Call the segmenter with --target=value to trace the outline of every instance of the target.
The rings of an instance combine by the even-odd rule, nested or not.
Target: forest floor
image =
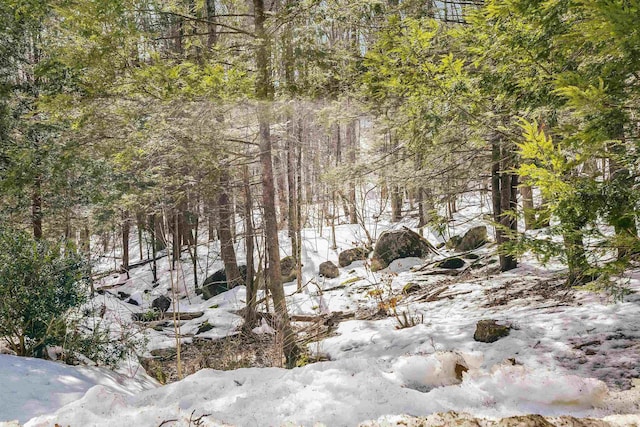
[[[336,249],[332,249],[329,228],[303,230],[303,291],[298,291],[295,281],[284,285],[289,307],[300,341],[307,351],[304,367],[283,370],[278,340],[267,319],[249,334],[241,332],[245,290],[242,285],[205,301],[195,294],[187,256],[172,278],[166,260],[159,261],[160,284],[153,287],[149,264],[133,269],[129,278],[116,274],[105,276],[98,285],[103,291],[92,302],[95,313],[100,312],[114,334],[125,333],[144,339],[147,346],[142,358],[146,374],[135,359],[123,364],[117,373],[103,368],[62,366],[57,363],[0,355],[0,409],[0,420],[16,420],[29,426],[60,425],[156,426],[161,425],[251,426],[308,425],[344,426],[421,425],[553,425],[640,425],[640,268],[629,270],[624,283],[630,293],[618,301],[605,294],[565,287],[563,267],[559,264],[542,266],[532,258],[524,258],[517,269],[499,274],[493,246],[478,249],[456,273],[433,268],[432,260],[454,254],[443,249],[431,259],[408,258],[397,260],[384,270],[373,273],[365,260],[340,269],[339,277],[329,280],[318,275],[318,265],[328,259],[337,263],[338,252],[363,241],[362,229],[353,225],[340,225],[336,230]],[[173,321],[140,322],[132,320],[132,313],[146,313],[157,295],[179,295],[176,311],[193,314],[178,323],[184,379],[179,381],[176,364],[176,330]],[[473,339],[477,321],[489,319],[509,327],[509,334],[490,344]],[[200,259],[208,275],[222,266],[214,248],[206,247]],[[374,235],[400,224],[377,223]],[[460,221],[456,235],[478,223]],[[538,413],[547,418],[508,418]],[[442,237],[427,235],[435,243]],[[167,383],[162,387],[153,377]]]

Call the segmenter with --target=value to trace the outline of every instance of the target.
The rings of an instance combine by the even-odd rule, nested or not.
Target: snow
[[[25,358],[2,354],[0,358],[0,420],[16,420],[23,422],[37,415],[50,413],[65,405],[76,401],[84,396],[87,391],[97,386],[121,396],[133,395],[147,389],[159,386],[156,381],[140,372],[131,372],[127,375],[102,368],[83,366],[70,366],[39,359]]]
[[[330,280],[317,275],[320,263],[329,260],[337,264],[339,251],[364,243],[365,235],[360,225],[337,225],[334,250],[330,229],[303,229],[303,291],[298,293],[295,281],[284,285],[289,309],[293,315],[324,315],[337,312],[352,313],[351,319],[338,323],[331,335],[308,345],[309,352],[326,355],[330,360],[289,370],[278,368],[249,368],[226,371],[203,369],[177,382],[160,387],[139,371],[118,374],[101,368],[63,366],[58,363],[0,355],[0,420],[19,420],[28,426],[79,425],[157,426],[171,419],[174,425],[221,425],[304,425],[351,426],[368,421],[392,426],[413,416],[428,416],[437,412],[458,411],[482,417],[497,418],[530,413],[598,417],[624,426],[640,420],[640,372],[640,271],[630,270],[628,285],[634,292],[623,301],[613,302],[599,294],[564,290],[556,277],[563,267],[557,263],[542,267],[534,258],[525,258],[517,269],[497,276],[490,267],[456,278],[413,271],[426,260],[411,258],[397,260],[380,272],[372,273],[364,260],[340,269],[340,277]],[[158,261],[160,280],[154,287],[149,264],[132,270],[129,279],[118,274],[107,275],[99,285],[105,291],[91,303],[106,308],[104,316],[116,333],[138,329],[148,340],[147,351],[176,346],[174,326],[145,330],[131,320],[132,313],[146,312],[157,295],[179,295],[170,310],[205,313],[199,318],[180,322],[181,341],[186,344],[196,336],[212,340],[238,334],[246,295],[243,285],[205,301],[195,295],[190,261],[186,255],[175,272],[170,271],[166,257]],[[491,344],[474,341],[475,324],[482,319],[495,319],[512,327],[509,335]],[[455,235],[482,223],[476,200],[460,201],[461,210],[455,221]],[[200,246],[199,281],[222,267],[216,242]],[[396,317],[375,315],[381,303],[394,298],[396,313],[414,320],[415,326],[401,328]],[[390,225],[384,215],[366,225],[375,237],[387,229],[416,225],[410,221]],[[401,292],[408,282],[420,285],[419,293],[406,295]],[[253,330],[260,335],[275,333],[265,321]],[[124,291],[140,305],[130,305],[115,295]],[[283,232],[281,256],[290,255],[289,241]],[[443,241],[447,236],[437,236],[424,229],[431,242]],[[489,258],[495,248],[487,247],[476,252]],[[239,260],[245,258],[242,240],[236,246]],[[196,334],[206,320],[214,329]],[[429,301],[420,296],[437,294],[439,298]],[[111,259],[102,268],[112,268]]]

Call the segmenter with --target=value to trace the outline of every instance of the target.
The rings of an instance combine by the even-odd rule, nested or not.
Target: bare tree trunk
[[[158,231],[159,227],[157,219],[155,214],[151,214],[148,218],[149,218],[149,227],[151,244],[152,256],[152,274],[153,280],[152,284],[154,285],[158,283],[157,266],[156,255],[159,245],[157,241],[158,240]]]
[[[143,240],[144,218],[144,213],[140,212],[136,212],[136,225],[138,237],[139,256],[140,260],[144,260],[143,244]]]
[[[294,367],[298,358],[299,352],[291,326],[286,304],[284,289],[281,282],[281,271],[279,254],[278,227],[275,204],[275,189],[273,173],[272,153],[270,129],[270,115],[268,103],[271,94],[269,37],[264,26],[266,18],[264,0],[253,0],[254,14],[255,34],[259,43],[256,53],[256,64],[258,75],[256,85],[256,95],[262,103],[258,105],[258,117],[260,137],[260,159],[263,175],[263,196],[264,224],[266,239],[266,246],[268,257],[268,285],[272,295],[277,323],[283,342],[283,350],[288,367]]]
[[[535,228],[536,216],[533,199],[533,191],[531,185],[525,185],[519,188],[522,196],[523,209],[523,213],[525,225],[525,230],[531,230]]]
[[[217,43],[218,38],[217,31],[217,27],[215,23],[216,13],[215,0],[206,0],[207,24],[207,33],[208,31],[207,40],[207,46],[210,52],[213,46]]]
[[[288,206],[289,216],[288,220],[289,230],[288,230],[291,243],[292,255],[296,261],[296,271],[301,263],[298,254],[298,243],[297,239],[298,217],[297,209],[298,201],[295,172],[296,168],[295,161],[296,156],[295,147],[296,147],[295,140],[294,124],[292,114],[287,114],[287,151],[286,155],[287,165],[288,197]],[[301,289],[301,277],[297,276],[297,280],[298,288]]]
[[[346,130],[346,139],[349,147],[348,156],[349,162],[355,165],[358,148],[358,138],[356,126],[358,122],[357,120],[353,120],[348,123]],[[348,198],[348,203],[350,208],[349,217],[351,224],[358,224],[356,198],[356,181],[354,179],[349,181]]]
[[[42,199],[41,192],[42,180],[40,176],[38,176],[35,178],[32,196],[32,220],[33,234],[35,239],[42,239],[43,235],[42,218]]]
[[[246,287],[246,295],[245,328],[250,329],[256,326],[257,320],[256,306],[257,296],[257,284],[254,280],[255,271],[254,270],[254,246],[253,205],[250,186],[249,168],[245,165],[243,169],[244,209],[245,229],[246,263],[247,268]]]
[[[492,141],[492,196],[494,220],[496,223],[496,241],[501,248],[505,243],[509,242],[509,238],[505,234],[507,229],[513,229],[512,220],[507,213],[513,207],[512,194],[512,175],[508,173],[507,162],[511,161],[509,154],[506,150],[497,135]],[[499,256],[500,267],[501,271],[507,271],[517,267],[517,261],[513,256],[505,254],[500,249]]]
[[[228,172],[224,167],[220,174],[220,187],[218,199],[219,213],[218,217],[219,219],[218,234],[220,241],[221,255],[225,268],[227,282],[230,288],[237,285],[241,282],[241,276],[238,268],[234,245],[234,240],[231,231],[231,211],[230,199],[227,190],[230,181]]]
[[[127,274],[127,277],[129,277],[129,245],[130,223],[127,211],[122,211],[122,257],[121,272]]]

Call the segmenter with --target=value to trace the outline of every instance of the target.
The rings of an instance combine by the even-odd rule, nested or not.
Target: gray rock
[[[455,245],[455,250],[461,252],[473,250],[479,248],[487,242],[487,230],[486,226],[480,226],[469,229],[464,235]]]
[[[330,261],[326,261],[326,262],[321,263],[319,267],[319,274],[327,278],[335,278],[339,276],[340,274],[339,269],[334,263]]]
[[[425,257],[430,253],[435,252],[435,248],[423,237],[407,228],[399,230],[392,230],[382,233],[375,245],[372,260],[371,267],[373,271],[379,270],[387,267],[393,260],[410,257]]]
[[[510,331],[510,326],[502,325],[498,325],[496,320],[488,319],[478,321],[474,335],[474,340],[481,342],[490,343],[494,342],[508,335]]]
[[[350,249],[344,251],[339,254],[339,266],[344,267],[348,266],[353,262],[359,260],[366,260],[370,251],[363,247],[359,247]]]
[[[288,256],[280,260],[281,266],[281,278],[282,276],[281,282],[284,283],[290,282],[297,278],[296,263],[294,256]]]
[[[166,312],[169,308],[171,305],[171,299],[165,296],[161,295],[161,296],[157,298],[152,301],[152,308],[162,313]]]

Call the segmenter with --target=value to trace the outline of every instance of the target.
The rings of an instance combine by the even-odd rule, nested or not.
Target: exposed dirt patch
[[[537,280],[533,281],[511,280],[504,283],[499,287],[485,290],[488,301],[484,306],[486,308],[508,305],[517,300],[524,300],[529,304],[532,302],[545,303],[545,305],[568,305],[574,301],[575,297],[575,292],[572,288],[566,287],[562,281],[554,280]]]
[[[282,352],[275,336],[267,334],[238,334],[215,340],[210,340],[194,338],[193,343],[181,345],[181,353],[182,373],[183,377],[194,373],[202,369],[209,368],[220,370],[229,370],[248,367],[266,367],[283,366]],[[148,373],[163,383],[178,381],[177,362],[177,352],[175,348],[164,349],[151,351],[153,358],[145,358],[141,360],[143,366]]]

